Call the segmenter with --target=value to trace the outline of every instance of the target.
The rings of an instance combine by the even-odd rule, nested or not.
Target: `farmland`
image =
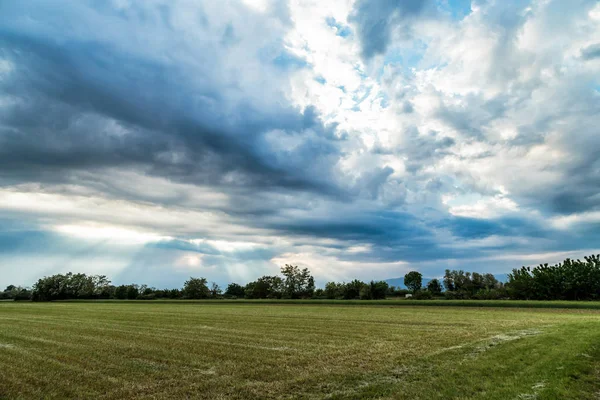
[[[0,302],[0,398],[14,399],[47,398],[97,398],[102,399],[147,398],[256,399],[270,398],[335,399],[379,398],[390,399],[519,399],[597,399],[600,392],[600,311],[584,309],[564,309],[427,307],[341,304],[249,303],[70,302],[34,303]]]

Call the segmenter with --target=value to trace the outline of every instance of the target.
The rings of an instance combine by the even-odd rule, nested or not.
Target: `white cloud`
[[[157,242],[165,240],[172,240],[172,237],[158,235],[153,233],[145,232],[140,232],[135,230],[112,226],[92,224],[81,224],[79,225],[59,225],[52,228],[57,232],[82,239],[96,241],[108,241],[113,242],[118,245],[128,245],[143,244],[153,242]]]
[[[508,213],[512,213],[518,211],[518,205],[509,198],[500,195],[492,197],[490,196],[485,197],[477,196],[474,198],[455,197],[449,196],[443,199],[443,203],[449,206],[449,210],[450,214],[457,216],[485,219],[495,218]]]

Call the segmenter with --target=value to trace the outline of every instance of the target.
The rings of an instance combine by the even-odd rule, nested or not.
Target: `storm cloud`
[[[30,284],[39,275],[70,271],[108,274],[117,284],[143,279],[155,286],[179,286],[188,275],[205,276],[220,283],[242,282],[276,272],[283,262],[311,267],[320,285],[329,279],[386,279],[416,268],[433,278],[452,266],[502,274],[524,263],[549,262],[598,250],[600,219],[600,61],[600,7],[596,1],[347,1],[311,1],[229,0],[220,5],[211,1],[80,1],[64,7],[42,1],[0,2],[0,284]]]

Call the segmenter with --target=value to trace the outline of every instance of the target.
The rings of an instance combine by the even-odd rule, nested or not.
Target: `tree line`
[[[508,295],[512,298],[530,300],[600,300],[600,255],[593,255],[580,260],[567,259],[555,265],[541,264],[535,268],[527,267],[513,270],[509,276]]]
[[[159,289],[145,285],[131,284],[115,286],[103,275],[89,275],[78,273],[57,274],[40,278],[31,289],[10,285],[0,295],[0,299],[27,300],[39,301],[99,299],[143,300],[166,299],[208,299],[231,298],[262,299],[309,299],[313,298],[330,299],[383,299],[388,296],[401,295],[409,292],[389,287],[385,281],[372,281],[368,283],[356,280],[346,283],[328,282],[324,289],[316,288],[314,278],[308,269],[286,264],[281,270],[281,275],[266,275],[244,285],[230,283],[225,290],[213,281],[210,285],[205,277],[191,277],[186,281],[181,289]]]
[[[230,283],[224,291],[213,281],[209,286],[208,279],[190,277],[180,289],[159,289],[145,285],[132,284],[115,286],[103,275],[89,275],[78,273],[57,274],[39,279],[31,289],[9,285],[0,295],[0,299],[44,301],[80,299],[120,299],[124,300],[241,298],[252,299],[352,299],[373,300],[410,295],[417,299],[430,299],[434,298],[491,300],[499,299],[554,300],[600,300],[600,254],[579,260],[568,259],[556,265],[543,264],[533,268],[525,267],[513,270],[506,283],[500,282],[494,275],[447,269],[442,279],[432,279],[423,287],[422,274],[417,271],[411,271],[404,276],[405,289],[390,286],[384,281],[364,282],[356,279],[349,282],[327,282],[324,288],[316,288],[314,278],[308,269],[286,264],[281,270],[281,275],[263,276],[244,285]]]

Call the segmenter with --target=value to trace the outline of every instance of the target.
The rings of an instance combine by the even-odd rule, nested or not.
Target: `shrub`
[[[445,299],[450,300],[462,300],[470,298],[466,292],[458,291],[445,291],[444,294]]]
[[[499,289],[482,289],[477,292],[473,297],[474,299],[485,300],[498,300],[508,298],[508,296],[506,292],[506,290],[498,288]]]
[[[32,299],[32,293],[31,291],[27,289],[21,288],[21,289],[17,291],[14,295],[14,301],[28,301]]]
[[[418,291],[414,293],[413,298],[413,299],[420,300],[429,300],[433,299],[433,295],[430,291],[426,290],[422,290],[424,291]]]
[[[154,300],[156,299],[156,295],[153,293],[149,294],[146,294],[138,295],[137,300]]]
[[[406,295],[407,294],[412,294],[412,292],[410,290],[406,289],[396,289],[390,293],[389,291],[388,293],[389,295],[395,297],[400,297],[404,298]]]

